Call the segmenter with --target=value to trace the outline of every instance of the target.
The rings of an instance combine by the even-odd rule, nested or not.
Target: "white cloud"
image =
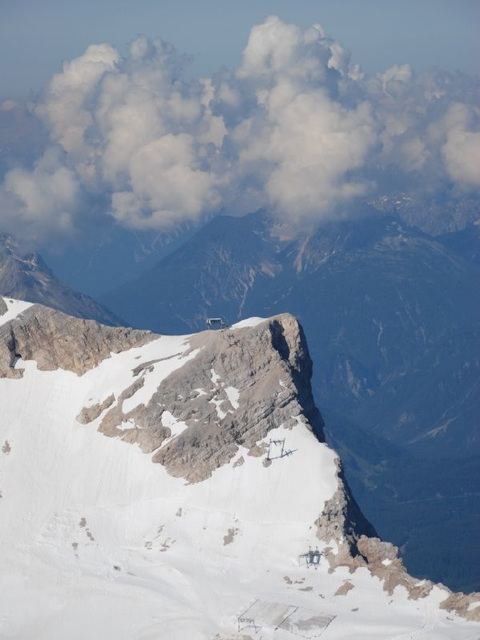
[[[352,110],[332,101],[320,90],[307,93],[295,94],[286,87],[278,84],[265,101],[266,116],[254,135],[247,133],[239,153],[239,165],[244,173],[255,172],[259,164],[263,166],[266,174],[263,185],[267,202],[272,208],[283,216],[298,219],[324,218],[334,215],[337,204],[365,192],[367,185],[361,178],[353,179],[350,173],[362,167],[375,139],[374,123],[368,104],[362,103]]]
[[[64,234],[71,234],[74,230],[74,216],[80,200],[80,187],[76,174],[65,166],[59,152],[51,148],[36,164],[32,172],[18,168],[7,173],[4,183],[0,189],[0,202],[2,206],[4,230],[17,234],[19,227],[29,240],[35,239],[44,240],[47,235],[60,236]]]
[[[268,206],[278,214],[299,221],[335,216],[337,206],[366,191],[369,182],[360,175],[354,175],[364,164],[377,140],[377,128],[368,102],[343,100],[337,98],[350,81],[350,56],[340,44],[326,37],[319,24],[304,31],[293,25],[287,25],[275,17],[269,17],[264,24],[253,27],[244,55],[242,66],[231,80],[228,89],[223,82],[219,88],[218,100],[221,113],[223,96],[252,94],[246,116],[238,121],[228,137],[233,180],[243,184],[256,185],[257,206]],[[248,202],[251,207],[253,194],[250,189]]]
[[[407,63],[403,65],[396,65],[388,69],[383,73],[379,75],[384,93],[390,95],[397,93],[401,89],[401,85],[409,83],[412,77],[412,72],[410,67]]]
[[[374,187],[373,174],[379,180],[392,167],[403,175],[418,174],[432,186],[450,183],[465,190],[479,189],[480,145],[479,111],[480,85],[477,80],[438,71],[416,75],[408,65],[399,64],[375,76],[364,74],[341,43],[327,37],[320,24],[304,29],[271,16],[252,29],[238,70],[198,80],[186,79],[184,72],[187,59],[161,40],[135,39],[124,58],[109,44],[93,45],[53,77],[36,112],[49,130],[51,146],[31,170],[17,168],[7,173],[0,189],[4,226],[26,229],[72,232],[82,214],[82,203],[100,200],[110,202],[104,212],[126,227],[143,229],[168,227],[178,222],[198,220],[221,209],[244,213],[263,206],[289,220],[312,221],[335,215]]]
[[[444,120],[446,124],[446,141],[442,148],[442,152],[448,174],[453,181],[457,182],[460,187],[471,187],[476,188],[480,187],[480,130],[474,131],[470,129],[474,124],[475,118],[480,116],[480,109],[476,112],[460,102],[451,106]]]
[[[135,228],[147,228],[167,226],[176,222],[197,219],[205,209],[216,207],[219,203],[215,191],[215,177],[210,173],[199,168],[193,139],[186,134],[167,134],[148,144],[142,145],[130,159],[129,168],[131,192],[117,192],[113,194],[113,214],[127,226]]]
[[[37,112],[50,129],[51,137],[53,141],[60,144],[67,153],[77,154],[85,151],[86,143],[84,136],[87,130],[93,123],[91,108],[92,95],[100,80],[107,72],[114,69],[119,60],[119,55],[114,48],[106,44],[89,46],[84,54],[70,62],[65,62],[62,73],[57,74],[53,77],[47,90],[44,102],[38,107]]]
[[[37,111],[50,130],[51,142],[64,148],[63,173],[43,175],[50,188],[37,179],[40,169],[12,172],[6,176],[4,188],[21,203],[21,219],[48,217],[45,208],[39,204],[46,200],[45,190],[59,191],[59,177],[74,179],[77,189],[65,194],[62,204],[71,222],[80,213],[77,209],[79,187],[90,197],[110,194],[111,203],[110,212],[120,223],[133,228],[160,228],[178,221],[195,219],[218,205],[215,176],[208,169],[209,156],[214,154],[224,135],[222,119],[212,113],[209,106],[212,93],[211,82],[185,82],[182,77],[184,59],[176,54],[173,48],[159,40],[140,38],[131,44],[128,57],[124,59],[109,45],[91,45],[81,57],[64,64],[63,71],[54,76]],[[53,146],[45,157],[53,154]],[[46,163],[45,159],[40,161],[39,167]]]

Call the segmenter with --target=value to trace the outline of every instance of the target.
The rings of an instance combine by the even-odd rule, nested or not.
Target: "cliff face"
[[[139,346],[153,339],[153,334],[147,331],[137,331],[127,328],[119,328],[102,325],[94,321],[68,316],[41,305],[32,305],[18,316],[0,326],[0,377],[22,377],[21,369],[15,369],[13,365],[16,359],[35,360],[40,370],[54,370],[60,368],[74,372],[80,375],[97,365],[112,353],[118,353],[134,346]],[[2,298],[3,312],[7,313],[7,306]],[[2,319],[2,307],[0,307],[0,324]]]
[[[248,455],[266,456],[265,444],[259,445],[267,437],[270,430],[280,427],[291,429],[302,419],[309,422],[323,443],[323,422],[313,402],[309,383],[311,364],[303,333],[295,318],[284,315],[256,326],[218,332],[212,331],[193,336],[183,357],[192,358],[187,365],[175,370],[158,385],[147,402],[128,409],[124,403],[149,381],[155,361],[134,368],[132,383],[102,417],[98,429],[107,436],[120,437],[133,443],[138,443],[146,453],[153,453],[152,460],[165,466],[171,475],[183,477],[190,482],[203,480],[234,457],[240,446],[248,449]],[[170,426],[172,419],[183,425],[181,433],[173,439]],[[88,419],[83,411],[79,421],[86,423]],[[133,425],[130,429],[122,427],[125,423]]]
[[[444,589],[407,575],[394,547],[378,540],[344,483],[339,458],[324,442],[322,418],[313,401],[310,384],[312,365],[302,328],[294,317],[284,314],[268,319],[251,319],[226,330],[176,337],[106,327],[41,307],[0,299],[0,393],[2,399],[0,473],[0,558],[5,568],[5,585],[18,583],[18,575],[33,576],[42,593],[42,607],[28,614],[35,625],[46,610],[51,612],[50,638],[59,638],[66,634],[58,608],[58,595],[88,613],[76,621],[83,634],[91,606],[85,599],[93,585],[110,594],[103,610],[105,638],[118,637],[117,620],[123,620],[129,638],[235,638],[236,618],[250,601],[262,602],[262,616],[272,609],[272,600],[297,611],[287,631],[296,633],[308,627],[318,634],[337,617],[336,638],[351,638],[351,628],[379,631],[375,637],[396,638],[400,627],[412,633],[426,622],[418,610],[435,610],[447,638],[473,638],[463,620],[451,617],[451,610],[471,619],[478,618],[480,597],[454,596]],[[150,611],[144,593],[153,593],[152,606],[158,619],[146,632],[142,610]],[[22,623],[7,622],[6,632],[26,635]],[[23,615],[24,592],[13,598]],[[311,559],[312,548],[322,555],[320,565]],[[61,569],[66,591],[55,582]],[[272,626],[266,637],[283,638]],[[380,604],[373,615],[369,604],[373,599]],[[128,597],[129,607],[116,606]]]
[[[285,314],[274,319],[234,330],[211,331],[191,336],[180,352],[189,365],[176,367],[166,378],[155,380],[155,365],[163,363],[161,358],[137,363],[131,372],[131,384],[81,409],[77,418],[81,424],[90,424],[100,418],[98,430],[108,436],[121,438],[133,444],[138,443],[146,454],[154,452],[153,461],[163,464],[172,475],[184,477],[191,482],[209,477],[216,468],[230,461],[240,446],[246,447],[251,455],[262,456],[266,451],[257,445],[276,427],[294,428],[300,418],[310,424],[320,441],[324,442],[322,419],[311,394],[310,381],[312,366],[303,331],[294,317]],[[39,370],[61,369],[83,375],[113,354],[146,344],[158,337],[150,332],[104,326],[92,321],[73,318],[39,305],[33,305],[0,327],[0,376],[18,378],[24,375],[21,366],[14,366],[17,360],[34,360]],[[135,396],[147,384],[150,388],[148,401],[135,404]],[[184,424],[181,435],[172,439],[172,430],[169,425],[173,419]],[[132,409],[126,408],[127,399]]]
[[[269,432],[280,427],[289,432],[301,423],[313,430],[318,441],[324,443],[323,420],[313,400],[310,384],[312,365],[302,327],[292,315],[284,314],[275,318],[221,331],[210,331],[192,335],[179,351],[186,365],[176,367],[166,377],[156,376],[155,367],[179,355],[136,362],[128,385],[112,394],[108,387],[108,394],[81,408],[77,416],[79,424],[94,425],[105,436],[119,438],[131,444],[138,444],[144,453],[152,454],[152,461],[163,465],[172,476],[185,478],[189,482],[197,482],[210,477],[215,470],[231,461],[242,447],[248,455],[261,458],[266,466],[272,464],[268,450],[273,446],[272,458],[278,455],[277,446],[269,443]],[[34,360],[39,370],[66,370],[82,376],[114,354],[147,344],[157,337],[150,332],[104,326],[95,322],[70,317],[39,305],[33,305],[0,327],[0,377],[22,378],[22,365],[16,362]],[[374,531],[357,513],[356,528],[348,521],[349,536],[353,539],[357,534]],[[135,400],[146,387],[150,389],[141,402]],[[181,425],[181,433],[175,435],[172,423]],[[355,503],[348,494],[348,502]]]

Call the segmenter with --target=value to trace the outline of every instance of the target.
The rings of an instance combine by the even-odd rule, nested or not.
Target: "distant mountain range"
[[[461,455],[467,446],[470,452],[480,453],[480,438],[476,429],[480,406],[480,394],[475,392],[479,378],[478,335],[480,324],[480,297],[471,294],[480,288],[480,270],[441,242],[390,217],[378,216],[325,224],[313,234],[293,241],[272,237],[270,220],[264,213],[238,218],[225,217],[214,219],[177,250],[135,280],[102,297],[101,301],[134,326],[166,333],[187,332],[203,328],[206,317],[219,315],[233,322],[246,315],[268,315],[286,310],[299,316],[308,333],[315,365],[314,388],[319,405],[342,414],[399,445],[430,455]]]
[[[460,231],[475,224],[480,218],[480,203],[476,197],[461,196],[447,192],[441,192],[434,194],[426,194],[422,192],[411,191],[409,192],[399,192],[388,194],[374,198],[369,204],[372,208],[384,214],[396,217],[409,226],[414,226],[433,236],[439,236]]]
[[[0,235],[0,295],[30,302],[37,302],[77,317],[93,319],[108,325],[119,325],[124,323],[120,319],[101,304],[89,296],[75,291],[69,286],[57,278],[38,253],[24,250],[12,237],[5,235]]]
[[[438,240],[447,247],[460,255],[465,259],[479,266],[480,266],[480,223],[470,225],[463,229],[453,233],[449,233],[441,235]]]
[[[172,234],[154,236],[121,231],[100,233],[95,243],[63,256],[51,254],[47,258],[70,284],[99,291],[109,282],[121,284],[100,299],[114,314],[60,282],[37,254],[26,254],[10,239],[2,238],[0,279],[4,294],[37,301],[83,317],[91,317],[110,324],[120,324],[117,315],[133,326],[168,334],[189,333],[204,328],[207,316],[222,316],[230,323],[247,316],[268,316],[286,311],[297,314],[306,330],[314,363],[313,387],[316,401],[326,415],[326,436],[343,455],[347,477],[362,507],[382,535],[398,543],[412,573],[433,577],[457,589],[480,589],[480,582],[474,568],[480,563],[478,545],[480,509],[480,482],[473,470],[480,457],[478,418],[480,414],[480,340],[479,263],[480,229],[474,204],[427,203],[430,218],[422,210],[422,201],[401,193],[364,206],[355,219],[325,223],[314,232],[292,233],[261,211],[242,217],[218,216],[199,229],[184,229]],[[451,549],[448,540],[454,537],[463,542]],[[406,220],[420,224],[425,230],[406,224]],[[129,272],[138,276],[126,283]],[[448,520],[448,534],[441,535]],[[437,558],[427,550],[438,549]]]
[[[127,230],[115,225],[113,220],[102,218],[98,220],[93,217],[90,223],[95,232],[91,232],[69,248],[47,247],[44,257],[57,276],[74,288],[96,297],[133,279],[154,265],[161,259],[176,249],[191,236],[195,233],[196,229],[193,225],[185,225],[166,232],[138,231]]]

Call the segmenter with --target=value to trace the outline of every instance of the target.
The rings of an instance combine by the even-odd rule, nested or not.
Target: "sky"
[[[63,0],[0,0],[0,230],[37,242],[77,236],[79,232],[111,219],[122,228],[140,231],[167,230],[226,212],[241,215],[263,208],[297,228],[352,213],[359,202],[398,188],[478,198],[480,191],[480,78],[478,74],[480,3],[476,0],[351,0],[245,1],[144,0],[136,3],[117,0],[70,2]]]
[[[272,14],[303,28],[320,21],[328,34],[339,40],[353,52],[355,60],[367,71],[379,71],[395,64],[408,63],[418,69],[436,66],[452,71],[456,69],[477,74],[480,57],[480,2],[475,0],[283,0],[84,0],[0,0],[0,101],[10,98],[21,100],[32,90],[36,95],[55,72],[59,72],[63,60],[79,56],[90,43],[108,42],[120,50],[137,35],[160,37],[173,44],[180,51],[194,55],[191,73],[208,75],[222,65],[238,66],[251,27]]]

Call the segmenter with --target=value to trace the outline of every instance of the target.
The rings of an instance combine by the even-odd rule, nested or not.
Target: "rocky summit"
[[[324,441],[322,418],[313,400],[310,384],[312,365],[302,327],[292,315],[247,319],[226,329],[183,336],[159,336],[148,332],[108,327],[28,303],[0,298],[0,513],[0,594],[0,636],[7,638],[63,639],[186,640],[332,638],[476,640],[480,634],[480,594],[454,594],[444,587],[407,575],[395,547],[379,539],[358,508],[344,480],[339,457]]]

